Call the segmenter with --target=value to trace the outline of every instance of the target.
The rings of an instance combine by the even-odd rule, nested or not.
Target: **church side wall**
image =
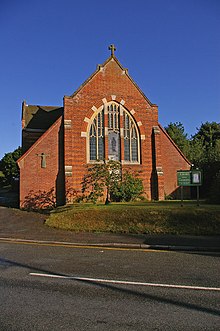
[[[63,140],[62,123],[62,118],[59,118],[52,127],[48,129],[30,149],[21,158],[18,163],[20,168],[20,207],[28,209],[43,208],[52,207],[53,204],[58,202],[63,203],[64,189],[64,183],[63,162],[61,150],[63,148],[62,144]],[[42,168],[42,152],[46,155],[44,158],[45,163]],[[58,198],[54,198],[56,194]]]
[[[165,133],[161,129],[161,135],[162,165],[164,176],[164,190],[165,196],[169,196],[169,195],[175,198],[180,198],[180,191],[177,185],[177,170],[189,170],[190,168],[190,164],[186,161],[177,148],[173,144]],[[186,195],[185,198],[189,197],[189,190],[185,190]]]
[[[152,152],[152,127],[158,124],[158,119],[157,106],[149,104],[145,98],[135,86],[125,73],[114,61],[110,61],[105,67],[101,68],[99,72],[81,88],[77,94],[72,97],[65,97],[64,99],[65,155],[65,168],[67,183],[67,187],[71,187],[81,192],[81,185],[82,179],[85,173],[87,161],[86,142],[86,137],[88,133],[88,124],[95,111],[104,104],[113,100],[123,105],[133,116],[138,126],[141,138],[140,142],[141,148],[141,164],[122,164],[123,169],[129,169],[135,171],[141,171],[140,176],[142,177],[145,190],[145,196],[151,200]]]

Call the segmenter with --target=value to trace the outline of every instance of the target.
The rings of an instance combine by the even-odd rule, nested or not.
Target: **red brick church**
[[[22,104],[22,141],[23,155],[18,161],[20,172],[20,207],[26,207],[42,196],[50,201],[52,194],[56,205],[61,205],[67,203],[67,191],[71,189],[80,192],[82,187],[81,183],[85,172],[85,165],[93,164],[99,160],[120,160],[122,172],[128,169],[134,171],[140,171],[140,176],[143,181],[145,197],[150,200],[162,200],[168,195],[177,196],[178,191],[176,173],[178,169],[190,169],[190,163],[158,122],[158,106],[150,101],[129,75],[127,70],[121,64],[115,56],[115,49],[112,44],[110,48],[111,54],[104,64],[98,66],[95,72],[70,96],[64,96],[63,107],[57,107]]]

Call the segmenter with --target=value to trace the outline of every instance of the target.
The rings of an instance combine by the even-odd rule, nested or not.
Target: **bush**
[[[116,184],[112,189],[110,193],[111,193],[111,200],[117,202],[124,201],[126,202],[133,201],[140,197],[140,196],[143,192],[143,185],[142,181],[138,176],[137,174],[133,174],[128,172],[125,172],[121,181]]]
[[[137,199],[141,195],[143,191],[143,187],[142,180],[138,177],[138,173],[131,173],[127,171],[122,175],[121,166],[119,162],[115,161],[110,161],[103,163],[98,163],[94,165],[87,168],[87,172],[83,178],[82,187],[82,191],[85,195],[87,200],[95,203],[101,199],[105,199],[106,205],[110,200],[115,202],[126,201],[132,201]]]

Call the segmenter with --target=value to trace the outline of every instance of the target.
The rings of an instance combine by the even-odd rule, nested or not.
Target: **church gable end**
[[[76,92],[69,96],[64,96],[63,107],[51,107],[29,106],[23,103],[22,127],[22,143],[25,153],[19,161],[21,176],[20,200],[22,204],[31,190],[36,194],[41,190],[49,191],[54,188],[56,204],[64,203],[69,191],[81,192],[82,180],[86,170],[86,165],[111,160],[120,161],[122,173],[125,171],[138,172],[143,182],[145,197],[150,200],[155,199],[161,199],[177,190],[176,171],[180,169],[189,169],[190,164],[158,123],[158,107],[149,100],[129,75],[115,56],[115,47],[110,45],[111,55],[103,65],[99,65],[97,69]]]
[[[68,178],[69,186],[74,186],[80,191],[83,176],[85,172],[85,164],[94,162],[98,159],[115,159],[120,161],[125,168],[131,165],[135,171],[141,169],[149,175],[143,179],[149,192],[150,192],[150,178],[152,170],[152,156],[151,139],[152,127],[158,124],[158,111],[157,106],[151,103],[131,78],[113,54],[104,64],[99,66],[95,73],[72,95],[64,97],[64,117],[65,139],[65,165],[72,168],[72,175],[68,172]],[[112,123],[109,123],[111,116],[115,117],[118,127],[111,127]],[[110,150],[111,145],[115,145],[115,151]],[[148,194],[148,198],[151,199],[151,193]],[[111,114],[115,108],[115,114]]]

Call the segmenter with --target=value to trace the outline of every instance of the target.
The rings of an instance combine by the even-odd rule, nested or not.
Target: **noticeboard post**
[[[202,174],[201,170],[197,169],[193,170],[178,170],[177,173],[177,183],[181,188],[181,206],[183,206],[183,186],[196,186],[197,188],[197,205],[199,205],[199,186],[203,185],[202,184]]]

